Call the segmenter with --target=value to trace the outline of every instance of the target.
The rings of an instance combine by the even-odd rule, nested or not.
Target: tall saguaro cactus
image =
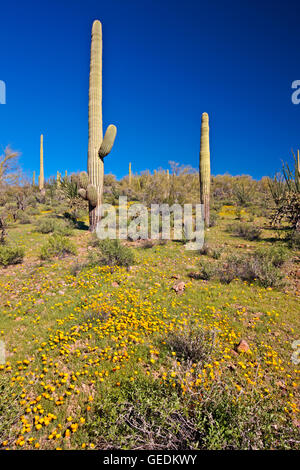
[[[33,171],[32,182],[32,186],[35,186],[35,171]]]
[[[108,155],[112,148],[116,136],[117,128],[113,125],[109,125],[103,139],[102,118],[102,26],[100,20],[95,20],[92,27],[89,88],[89,130],[88,153],[88,173],[84,172],[80,174],[79,182],[80,188],[78,192],[80,196],[89,201],[89,215],[90,231],[95,231],[97,224],[101,218],[101,206],[103,190],[104,176],[104,157]]]
[[[132,173],[131,166],[131,162],[129,162],[129,186],[131,186],[132,182]]]
[[[210,156],[209,133],[209,118],[207,113],[202,113],[201,130],[200,153],[199,169],[200,191],[200,200],[204,207],[204,221],[206,226],[208,227],[210,222],[210,181],[211,177],[210,170]]]
[[[44,168],[43,149],[43,134],[41,134],[40,139],[40,168],[39,183],[39,187],[40,191],[43,191],[44,189]]]

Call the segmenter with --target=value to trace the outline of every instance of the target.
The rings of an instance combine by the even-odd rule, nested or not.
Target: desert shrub
[[[47,218],[38,222],[37,227],[36,225],[35,231],[39,232],[44,234],[53,233],[55,228],[55,220],[52,218]]]
[[[54,234],[49,237],[47,242],[41,247],[41,251],[40,256],[42,260],[50,259],[54,257],[63,257],[70,254],[76,254],[76,247],[70,240],[59,234]]]
[[[218,215],[216,211],[212,211],[211,210],[210,215],[209,227],[214,227],[217,223]]]
[[[249,268],[247,261],[244,257],[235,255],[230,255],[227,259],[223,265],[218,267],[217,276],[222,283],[229,283],[235,279],[249,280],[253,280],[252,276],[252,272]]]
[[[194,398],[187,394],[182,401],[182,388],[162,386],[160,380],[138,374],[133,382],[127,377],[122,378],[122,386],[113,390],[107,389],[99,401],[95,402],[93,415],[87,417],[86,423],[88,435],[96,445],[96,449],[115,449],[174,450],[222,450],[287,449],[296,448],[298,441],[298,430],[291,425],[289,418],[282,413],[282,402],[274,400],[263,400],[258,392],[254,391],[252,395],[248,394],[241,400],[236,399],[236,394],[229,383],[217,380],[212,390],[206,390],[203,386]],[[187,379],[185,366],[184,370],[185,384]]]
[[[213,249],[211,254],[212,258],[217,260],[221,258],[222,252],[223,250],[220,248],[216,248],[214,249]]]
[[[288,244],[290,248],[296,249],[300,249],[300,232],[295,230],[293,231],[292,231],[288,239]]]
[[[235,224],[231,224],[227,227],[227,231],[228,231],[239,237],[243,238],[250,241],[258,240],[260,237],[262,232],[260,228],[252,224],[240,223],[233,223]]]
[[[0,265],[5,266],[22,263],[24,257],[25,251],[23,247],[8,245],[2,244],[4,245],[0,245]]]
[[[37,225],[35,231],[45,234],[52,233],[56,233],[61,235],[68,236],[72,234],[72,229],[73,225],[71,221],[69,222],[70,221],[61,220],[49,217],[49,218],[42,219]]]
[[[265,261],[271,262],[275,267],[279,267],[283,265],[286,260],[287,260],[289,255],[289,251],[283,246],[273,246],[269,248],[262,248],[264,247],[258,248],[255,252],[255,257],[259,257]]]
[[[208,245],[210,244],[205,243],[204,244],[200,250],[199,251],[200,254],[203,255],[209,256],[215,259],[219,259],[220,258],[222,253],[222,249],[220,248],[213,248]]]
[[[201,249],[200,247],[199,253],[202,255],[209,255],[211,254],[211,250],[210,246],[206,243],[204,243],[202,247]]]
[[[27,212],[28,215],[37,215],[41,212],[40,211],[38,208],[34,207],[29,207],[26,212]]]
[[[207,361],[211,354],[214,347],[215,339],[215,332],[211,331],[208,332],[200,329],[194,329],[186,327],[185,329],[178,331],[174,331],[165,339],[164,339],[166,346],[176,353],[176,356],[182,360],[194,363],[203,362]]]
[[[215,265],[210,262],[201,261],[200,270],[198,274],[198,279],[207,280],[209,280],[213,278],[216,274],[216,269]]]
[[[200,436],[199,448],[209,450],[225,450],[233,449],[237,450],[280,449],[290,449],[295,447],[297,431],[295,427],[291,426],[288,419],[282,414],[282,403],[271,400],[263,400],[258,392],[253,392],[252,396],[243,398],[243,400],[234,400],[233,397],[234,392],[224,383],[219,383],[212,392],[207,394],[202,398],[200,408],[198,413],[197,428]]]
[[[249,282],[256,280],[264,287],[281,287],[283,284],[283,273],[275,266],[279,259],[272,258],[271,254],[266,252],[263,257],[260,252],[256,252],[252,254],[244,256],[239,256],[233,255],[228,258],[225,264],[218,269],[218,277],[221,282],[228,283],[237,278]],[[275,265],[273,262],[274,259]]]
[[[106,239],[104,240],[95,240],[92,242],[95,249],[89,255],[89,257],[91,264],[97,264],[111,266],[122,266],[127,267],[131,266],[134,262],[134,255],[132,250],[128,247],[122,245],[118,239],[114,240]]]
[[[19,223],[22,224],[30,224],[31,222],[31,220],[28,214],[23,212],[24,213],[22,213],[18,215]]]

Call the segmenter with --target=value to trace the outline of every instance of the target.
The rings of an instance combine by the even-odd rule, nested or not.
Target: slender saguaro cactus
[[[59,171],[57,171],[57,177],[56,179],[57,187],[60,187],[61,185],[61,175]]]
[[[35,171],[33,171],[32,182],[32,186],[35,186]]]
[[[200,191],[200,200],[204,207],[204,221],[206,226],[209,227],[210,219],[210,177],[211,179],[210,170],[210,156],[209,133],[209,118],[207,113],[202,113],[201,130],[200,153],[199,169]]]
[[[102,118],[102,26],[99,20],[95,20],[92,27],[89,88],[89,130],[88,153],[88,173],[84,172],[80,173],[79,184],[80,188],[78,192],[80,196],[89,201],[89,215],[90,231],[95,231],[97,224],[101,218],[101,206],[103,190],[104,176],[104,157],[108,155],[112,148],[116,136],[117,128],[113,125],[109,125],[103,139]]]
[[[44,169],[43,150],[43,134],[41,134],[40,139],[40,168],[39,183],[39,187],[40,191],[43,191],[44,187]]]
[[[132,180],[132,175],[131,166],[131,162],[129,162],[129,186],[131,186]]]

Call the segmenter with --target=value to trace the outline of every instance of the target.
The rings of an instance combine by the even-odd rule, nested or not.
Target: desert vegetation
[[[102,138],[102,37],[101,22],[93,24],[90,69],[88,171],[44,178],[45,154],[41,135],[39,182],[26,178],[19,167],[19,154],[7,147],[0,159],[0,337],[7,354],[0,364],[0,444],[2,449],[173,449],[299,449],[299,341],[300,248],[299,221],[299,154],[274,177],[255,180],[249,176],[211,175],[208,114],[202,114],[198,170],[170,160],[168,168],[135,172],[133,162],[128,165],[129,174],[120,179],[111,174],[104,174],[104,158],[112,150],[117,128],[111,124]],[[117,226],[121,224],[119,197],[127,196],[127,209],[135,203],[142,203],[150,215],[152,204],[204,204],[205,240],[201,250],[187,250],[187,236],[163,239],[161,222],[158,239],[147,237],[100,240],[94,232],[102,217],[103,202],[117,208]],[[171,220],[171,236],[175,233],[175,215]]]
[[[60,185],[54,177],[45,181],[43,191],[31,183],[1,183],[0,229],[1,299],[0,333],[7,352],[6,362],[0,366],[1,402],[0,440],[3,448],[48,449],[292,449],[299,448],[297,376],[300,367],[292,361],[293,345],[299,330],[299,232],[292,219],[276,217],[277,206],[271,189],[274,184],[285,185],[284,180],[255,180],[247,176],[211,176],[210,224],[205,233],[205,244],[200,251],[187,251],[183,242],[160,240],[99,240],[89,230],[89,204],[77,194],[81,187],[80,174],[62,177]],[[135,201],[144,203],[150,209],[151,201],[196,203],[199,198],[200,185],[197,171],[171,162],[168,170],[147,171],[117,180],[113,175],[104,175],[103,201],[117,205],[119,196],[127,196],[129,205]]]

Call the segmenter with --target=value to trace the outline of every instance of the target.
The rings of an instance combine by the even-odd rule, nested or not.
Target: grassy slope
[[[7,364],[0,367],[0,438],[3,448],[40,448],[44,449],[107,448],[248,448],[298,447],[296,440],[298,399],[295,378],[299,368],[291,363],[292,341],[299,338],[299,299],[295,284],[284,292],[236,281],[227,286],[211,281],[192,280],[186,275],[198,267],[200,255],[186,251],[181,244],[172,242],[146,249],[135,245],[136,264],[130,271],[120,268],[86,268],[75,277],[69,273],[75,257],[42,264],[38,259],[39,248],[48,236],[32,232],[31,225],[19,225],[10,230],[10,237],[27,248],[25,264],[1,270],[0,287],[0,338],[6,342]],[[230,215],[209,231],[208,238],[213,247],[222,246],[225,253],[250,250],[260,244],[270,244],[270,232],[265,229],[263,242],[248,242],[232,237],[224,229]],[[198,338],[204,354],[194,364],[181,358],[174,339],[179,331],[191,330],[200,332]],[[73,238],[79,248],[78,258],[86,256],[89,236],[87,232],[75,230]],[[243,338],[250,344],[250,352],[238,355],[233,348]],[[183,295],[176,294],[172,288],[177,279],[187,282]]]

